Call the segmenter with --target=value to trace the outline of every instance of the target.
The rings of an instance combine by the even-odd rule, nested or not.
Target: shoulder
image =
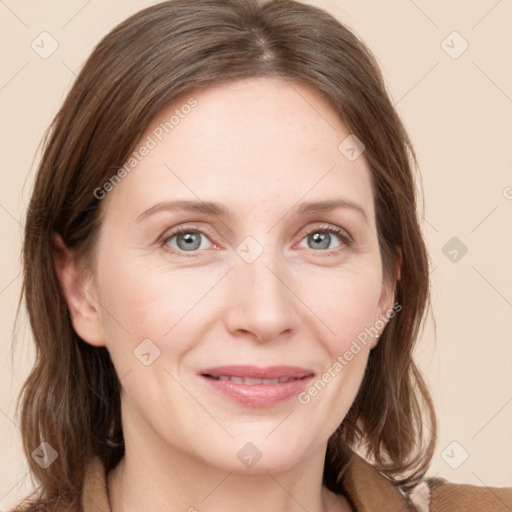
[[[418,512],[467,512],[472,510],[480,512],[510,512],[512,508],[512,487],[495,487],[453,483],[443,478],[426,478],[425,480],[408,492],[406,496],[414,505]]]
[[[420,512],[512,512],[512,487],[505,488],[453,483],[444,478],[435,477],[425,478],[416,486],[406,491],[395,483],[373,465],[353,451],[347,462],[339,473],[336,482],[342,485],[340,490],[350,501],[354,509],[360,511],[379,510],[379,512],[394,512],[399,511]]]

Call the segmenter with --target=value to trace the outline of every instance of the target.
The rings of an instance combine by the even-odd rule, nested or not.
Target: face
[[[358,391],[370,351],[370,339],[363,343],[365,329],[382,325],[382,315],[392,307],[393,297],[383,282],[369,169],[363,155],[351,162],[338,147],[350,133],[317,92],[303,86],[268,78],[237,81],[193,94],[165,109],[153,121],[136,147],[150,147],[128,173],[109,188],[103,203],[104,215],[89,289],[95,314],[72,317],[75,328],[85,341],[107,347],[121,381],[124,436],[156,454],[180,454],[231,471],[271,471],[288,469],[322,448],[345,416]],[[259,452],[262,456],[252,470],[243,461]],[[338,206],[327,209],[326,202],[335,202]]]

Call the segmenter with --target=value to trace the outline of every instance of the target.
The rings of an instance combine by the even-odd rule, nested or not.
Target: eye
[[[301,247],[304,247],[329,254],[335,254],[342,250],[344,246],[351,244],[351,238],[342,229],[335,226],[316,226],[314,229],[307,232],[305,237],[300,241],[303,242],[304,240],[306,245],[300,244]]]
[[[212,246],[206,234],[200,230],[186,227],[180,227],[166,234],[163,240],[163,244],[166,245],[179,252],[195,252],[198,250],[203,250]],[[203,244],[203,240],[208,240],[207,245]]]
[[[337,226],[329,225],[321,225],[309,230],[302,235],[300,247],[305,247],[327,255],[336,254],[343,250],[344,247],[352,244],[352,239],[346,232]],[[197,228],[182,226],[165,234],[162,240],[162,245],[174,252],[181,253],[192,253],[188,256],[191,256],[199,251],[215,247],[206,233]]]

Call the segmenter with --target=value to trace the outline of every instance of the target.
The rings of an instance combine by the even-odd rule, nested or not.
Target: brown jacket
[[[351,503],[356,512],[512,512],[512,488],[483,487],[464,484],[450,483],[442,478],[431,478],[426,480],[406,496],[375,468],[363,459],[354,453],[339,479],[345,496]],[[83,492],[83,512],[111,512],[107,494],[105,469],[99,459],[95,459],[87,471]]]

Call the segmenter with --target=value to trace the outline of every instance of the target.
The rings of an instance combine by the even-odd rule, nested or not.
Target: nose
[[[284,262],[271,249],[267,249],[254,261],[249,263],[242,258],[238,259],[228,277],[228,294],[225,318],[227,328],[232,335],[250,337],[260,342],[272,341],[283,337],[287,337],[297,330],[299,316],[297,310],[297,299],[293,293],[293,288],[290,283],[291,275]]]

